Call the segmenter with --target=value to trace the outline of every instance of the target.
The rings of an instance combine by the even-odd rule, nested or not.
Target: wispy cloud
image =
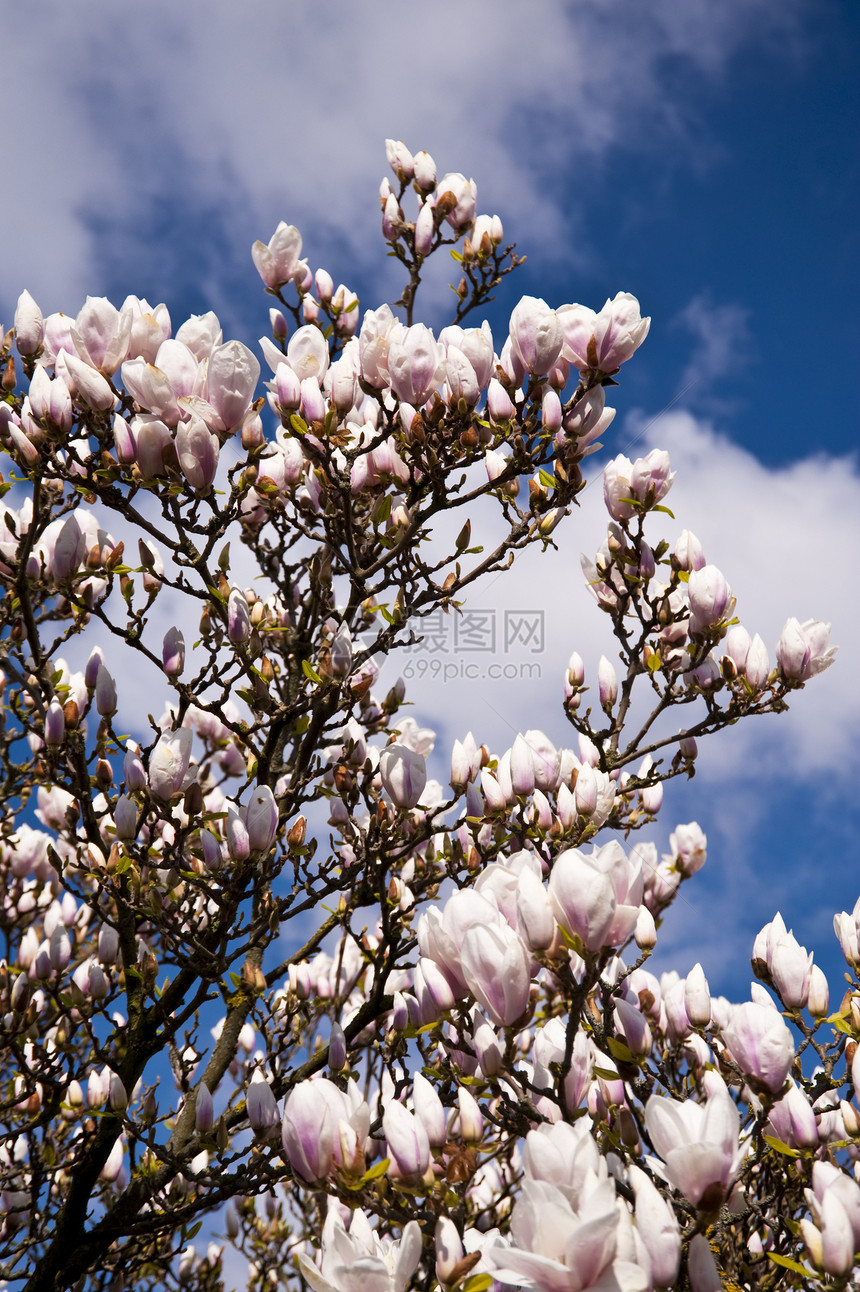
[[[740,305],[733,303],[716,304],[710,293],[704,292],[694,297],[674,320],[674,326],[682,328],[692,335],[694,346],[687,366],[680,377],[680,384],[695,386],[695,398],[697,402],[709,394],[709,387],[718,379],[729,376],[746,366],[752,357],[750,349],[752,341],[749,328],[749,311]]]
[[[17,293],[26,284],[47,309],[77,310],[86,292],[100,293],[134,267],[146,282],[135,290],[166,296],[177,277],[216,298],[230,294],[231,272],[224,268],[284,216],[301,225],[336,275],[367,263],[367,248],[376,246],[375,176],[382,174],[381,140],[389,134],[434,152],[441,166],[470,172],[479,182],[482,203],[554,260],[586,253],[576,234],[575,193],[581,165],[627,147],[652,150],[656,159],[668,138],[692,156],[702,135],[679,71],[717,81],[738,51],[770,42],[788,49],[808,0],[735,0],[650,3],[548,0],[532,13],[526,33],[520,7],[483,0],[468,6],[442,0],[429,12],[382,0],[370,7],[305,1],[249,0],[240,7],[152,0],[145,6],[111,10],[90,0],[72,6],[54,5],[38,24],[22,6],[4,15],[6,101],[16,106],[18,127],[3,143],[7,174],[16,178],[2,216],[5,245],[14,248],[0,290],[0,317],[8,318]]]
[[[750,632],[760,632],[775,663],[774,646],[788,616],[833,620],[832,640],[841,647],[835,665],[795,696],[789,714],[743,723],[708,748],[708,774],[724,784],[745,782],[753,765],[757,774],[798,781],[812,774],[847,785],[860,750],[860,693],[851,681],[860,672],[860,611],[844,589],[844,569],[833,553],[851,551],[856,543],[855,499],[860,485],[858,461],[811,456],[784,468],[771,469],[687,410],[664,414],[639,438],[644,415],[631,416],[611,435],[612,447],[636,457],[656,445],[669,449],[678,476],[667,501],[677,519],[654,516],[651,534],[673,541],[682,528],[694,528],[710,561],[722,568],[738,599],[737,614]],[[580,551],[592,555],[605,535],[606,519],[599,471],[571,518],[555,534],[559,551],[528,550],[505,575],[492,577],[471,591],[467,605],[493,612],[499,626],[511,610],[544,611],[545,645],[539,657],[541,676],[530,681],[513,670],[508,677],[459,676],[467,656],[456,648],[453,627],[432,671],[429,664],[409,685],[417,713],[431,714],[446,738],[462,735],[464,720],[486,725],[474,735],[491,741],[500,753],[518,732],[538,725],[560,744],[573,738],[561,711],[562,676],[571,650],[581,653],[593,683],[600,654],[615,655],[608,617],[599,611],[584,584],[579,564]],[[473,542],[488,542],[493,530],[488,518],[473,516]],[[500,644],[493,658],[500,664],[531,659],[527,650],[504,653]],[[441,669],[449,663],[446,683]]]

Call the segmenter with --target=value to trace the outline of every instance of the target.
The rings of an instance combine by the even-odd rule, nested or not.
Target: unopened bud
[[[306,835],[306,828],[307,824],[305,816],[299,816],[291,827],[286,836],[288,847],[293,848],[303,846]]]

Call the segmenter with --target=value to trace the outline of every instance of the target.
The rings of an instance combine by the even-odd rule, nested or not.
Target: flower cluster
[[[699,963],[685,975],[648,968],[665,913],[707,860],[707,840],[696,822],[678,823],[663,854],[643,834],[660,819],[665,781],[694,773],[699,741],[747,716],[778,711],[835,658],[827,624],[789,619],[774,652],[739,623],[731,586],[688,529],[672,544],[645,537],[675,478],[666,452],[614,457],[602,471],[608,531],[584,578],[612,625],[618,649],[589,664],[574,650],[562,680],[561,731],[525,730],[499,751],[467,732],[441,760],[435,733],[407,713],[403,679],[381,686],[385,660],[416,640],[432,612],[456,614],[481,575],[501,573],[525,547],[547,547],[584,486],[582,465],[614,422],[605,397],[650,330],[635,298],[621,291],[599,309],[523,296],[502,325],[465,323],[519,263],[498,216],[480,213],[475,182],[388,140],[389,175],[379,188],[383,238],[407,279],[399,302],[359,312],[356,293],[304,259],[301,233],[284,222],[251,253],[272,306],[260,361],[210,313],[173,325],[165,305],[89,298],[77,313],[44,315],[26,291],[1,342],[0,447],[11,465],[0,524],[2,603],[0,1079],[0,1276],[10,1287],[223,1286],[241,1253],[251,1288],[307,1285],[318,1291],[521,1288],[558,1292],[773,1286],[848,1287],[860,1241],[860,906],[834,920],[850,983],[834,1016],[826,976],[778,915],[755,938],[751,998],[734,1003],[713,992]],[[436,333],[414,316],[424,262],[445,248],[459,265],[451,322]],[[630,720],[641,695],[651,699],[651,716]],[[206,1249],[190,1242],[205,1219]]]

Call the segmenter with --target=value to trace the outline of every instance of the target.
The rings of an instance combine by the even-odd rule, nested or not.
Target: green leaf
[[[391,496],[386,493],[379,501],[373,510],[372,518],[374,525],[384,524],[389,518],[391,513]]]
[[[612,1081],[619,1081],[619,1073],[616,1071],[600,1067],[594,1067],[593,1070],[594,1075],[598,1076],[605,1080]]]
[[[557,483],[555,475],[544,468],[541,468],[539,472],[539,480],[542,485],[549,489],[554,489]]]
[[[297,434],[306,435],[308,432],[308,424],[297,414],[293,413],[290,418],[290,424],[292,428]]]
[[[774,1151],[783,1155],[796,1158],[801,1155],[799,1150],[793,1148],[777,1138],[768,1134],[764,1134],[763,1139]]]
[[[369,1169],[363,1176],[360,1182],[361,1186],[385,1175],[390,1165],[390,1158],[384,1158]]]
[[[675,519],[674,513],[667,507],[661,504],[655,504],[650,510],[667,514],[671,519]]]
[[[488,1273],[472,1275],[463,1285],[463,1292],[483,1292],[493,1284],[493,1276]]]
[[[451,258],[455,261],[459,263],[463,262],[463,255],[456,250],[455,248],[450,251]]]
[[[308,660],[302,660],[302,668],[305,675],[308,679],[316,683],[320,683],[321,680],[319,675]]]
[[[127,853],[122,855],[116,865],[114,874],[121,875],[127,872],[132,867],[132,857]]]
[[[808,1280],[811,1276],[811,1271],[806,1267],[788,1257],[776,1253],[768,1252],[768,1257],[772,1262],[780,1266],[791,1270],[801,1275]]]
[[[621,1062],[635,1064],[636,1060],[626,1043],[617,1038],[609,1037],[607,1040],[607,1046],[612,1056],[617,1060]]]

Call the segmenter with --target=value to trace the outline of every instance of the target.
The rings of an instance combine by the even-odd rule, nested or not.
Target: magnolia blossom
[[[382,1120],[383,1131],[386,1139],[386,1151],[398,1176],[421,1178],[430,1165],[430,1142],[422,1121],[396,1100],[391,1100],[386,1105]]]
[[[273,843],[278,823],[278,809],[272,790],[266,785],[257,785],[245,809],[245,820],[251,850],[267,852]]]
[[[352,1210],[348,1230],[335,1200],[330,1198],[327,1218],[323,1228],[321,1257],[319,1267],[303,1252],[298,1257],[302,1276],[315,1292],[381,1292],[407,1292],[413,1274],[420,1260],[422,1245],[421,1232],[417,1221],[411,1220],[404,1226],[399,1242],[383,1238],[373,1229],[360,1209]]]
[[[690,634],[702,634],[731,616],[735,605],[735,600],[723,574],[716,566],[706,565],[700,569],[692,571],[689,576],[688,587],[691,614],[690,621]]]
[[[466,888],[452,894],[441,910],[438,906],[432,906],[419,917],[417,928],[418,945],[422,955],[435,962],[458,998],[466,995],[468,990],[460,955],[467,932],[473,927],[485,928],[506,923],[496,904],[473,889]]]
[[[629,860],[617,841],[594,850],[589,857],[577,849],[569,849],[556,856],[548,888],[558,923],[570,934],[578,936],[588,951],[596,952],[607,946],[619,946],[630,936],[635,928],[644,890],[641,861],[635,854]]]
[[[620,521],[631,518],[637,512],[637,503],[642,507],[650,507],[661,501],[669,491],[676,474],[670,471],[670,460],[667,452],[655,449],[645,457],[632,462],[625,455],[619,455],[605,467],[603,476],[605,505],[613,518]]]
[[[860,1224],[860,1190],[855,1182],[830,1163],[815,1162],[812,1169],[813,1189],[805,1191],[816,1223],[802,1217],[800,1224],[803,1239],[816,1265],[827,1273],[836,1276],[845,1276],[855,1269],[855,1250],[860,1244]]]
[[[47,422],[59,432],[67,433],[71,430],[73,418],[72,402],[68,386],[61,376],[56,375],[52,380],[43,366],[37,366],[31,380],[28,396],[32,414],[37,420]]]
[[[299,266],[299,259],[302,247],[302,239],[298,229],[281,221],[268,244],[257,241],[252,245],[251,254],[255,265],[266,287],[274,291],[291,280]]]
[[[563,341],[562,327],[557,314],[541,298],[523,297],[513,311],[510,321],[510,342],[513,350],[526,372],[536,375],[543,375],[551,369],[561,353]]]
[[[424,403],[443,378],[445,370],[445,347],[434,338],[432,331],[423,324],[417,324],[408,328],[398,327],[393,330],[389,341],[387,359],[390,387],[397,397],[414,406],[418,406]]]
[[[523,1183],[511,1220],[512,1246],[493,1246],[487,1252],[496,1281],[518,1287],[534,1287],[547,1292],[583,1292],[587,1289],[621,1288],[625,1292],[644,1292],[649,1286],[648,1273],[631,1262],[617,1260],[618,1222],[614,1182],[607,1180],[585,1189],[575,1206],[565,1192],[547,1181],[528,1178]]]
[[[650,1259],[652,1281],[658,1287],[672,1287],[677,1276],[681,1253],[681,1238],[678,1220],[671,1206],[644,1171],[636,1165],[630,1165],[629,1172],[635,1195],[635,1212],[637,1231]]]
[[[438,181],[433,200],[435,206],[442,206],[446,211],[445,218],[454,230],[459,232],[471,223],[475,218],[477,203],[477,188],[474,180],[468,179],[462,174],[449,172]]]
[[[649,1098],[645,1111],[646,1126],[655,1150],[663,1160],[666,1177],[695,1206],[713,1210],[725,1199],[740,1162],[738,1138],[740,1122],[738,1110],[725,1087],[718,1087],[704,1105],[691,1100],[681,1101],[655,1095]]]
[[[777,661],[784,676],[791,681],[804,682],[828,668],[834,660],[838,648],[829,646],[830,625],[814,620],[808,620],[801,624],[791,617],[786,623],[776,647]]]
[[[524,1015],[528,1002],[531,977],[531,960],[528,950],[516,932],[508,924],[499,923],[492,926],[474,925],[467,930],[460,951],[462,972],[470,991],[492,1021],[500,1027],[514,1023]]]
[[[282,1126],[282,1139],[284,1150],[294,1171],[304,1180],[310,1182],[325,1179],[334,1164],[351,1169],[359,1153],[363,1154],[370,1123],[370,1110],[351,1080],[345,1092],[325,1077],[299,1082],[287,1098]]]
[[[160,799],[167,800],[171,799],[183,789],[189,766],[193,737],[192,732],[186,728],[163,733],[149,756],[149,785],[153,794]]]
[[[14,316],[14,324],[16,344],[19,354],[26,357],[37,354],[42,344],[45,328],[42,312],[31,294],[25,290],[18,299]]]
[[[87,297],[85,304],[70,328],[70,335],[79,356],[107,377],[112,376],[128,354],[133,316],[130,307],[126,306],[120,311],[106,298]]]
[[[738,1006],[733,1010],[730,1022],[722,1030],[723,1039],[731,1056],[745,1075],[753,1078],[768,1090],[775,1093],[781,1089],[794,1059],[794,1044],[791,1032],[777,1009],[750,1001]]]
[[[423,756],[402,744],[396,744],[387,746],[380,758],[380,771],[383,787],[397,808],[412,808],[419,802],[427,782],[426,762]]]

